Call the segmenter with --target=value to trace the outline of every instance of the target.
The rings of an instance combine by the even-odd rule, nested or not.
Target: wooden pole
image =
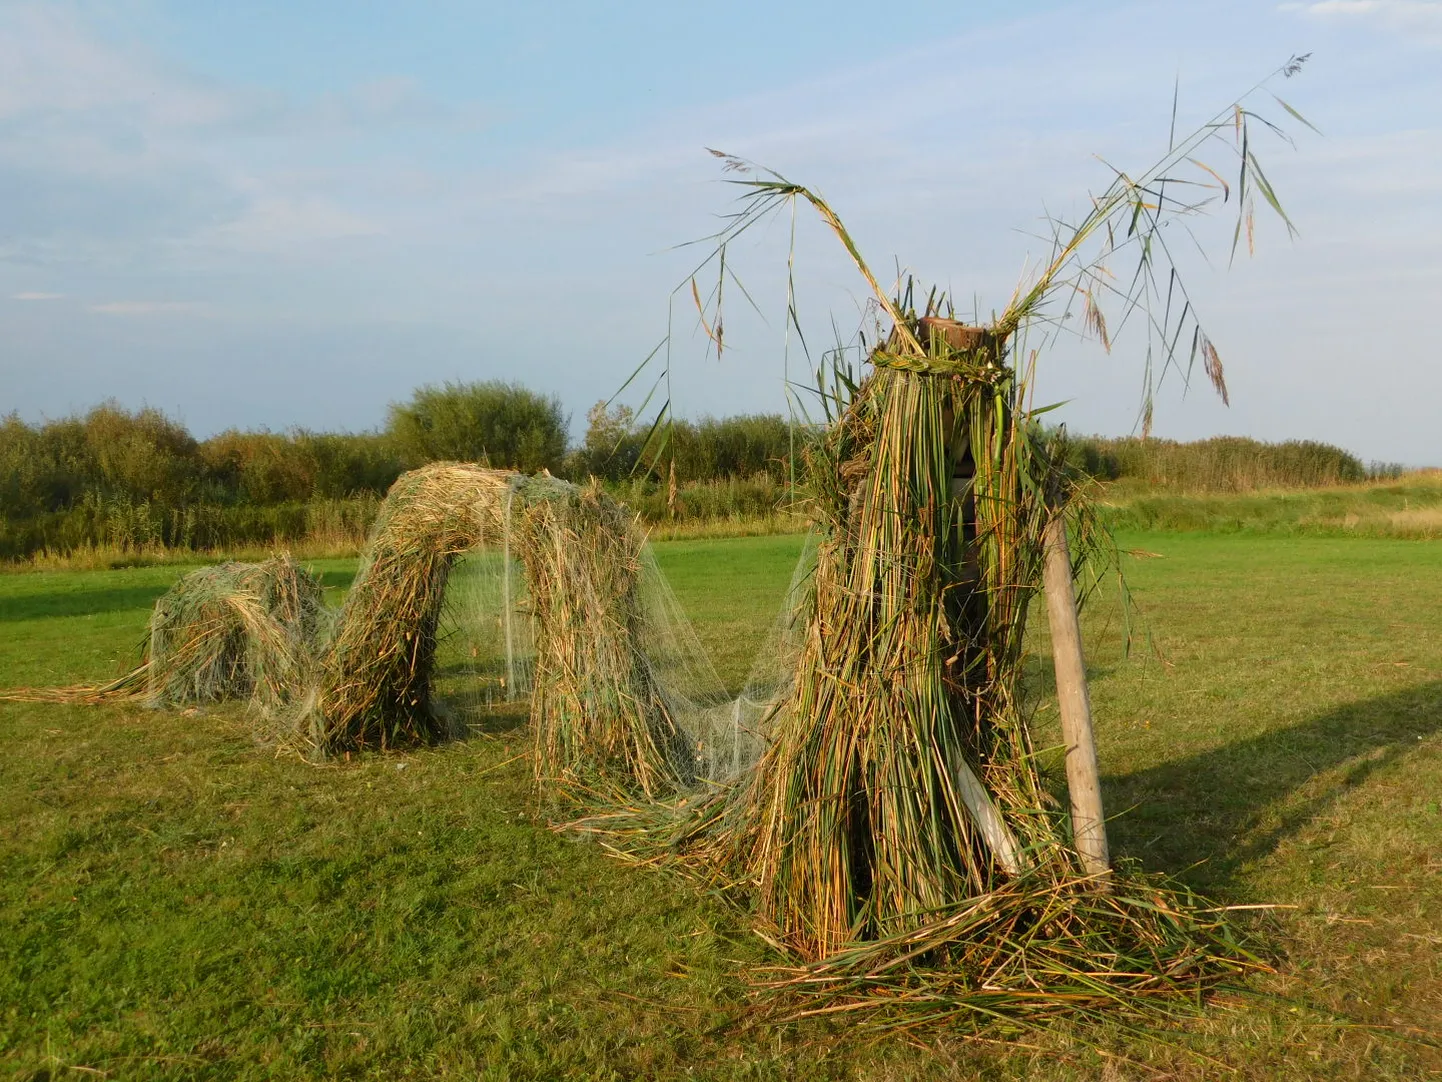
[[[502,617],[505,635],[506,665],[506,701],[514,701],[517,697],[514,664],[513,631],[512,626],[513,614],[511,600],[511,582],[512,570],[510,552],[510,545],[512,525],[512,505],[514,490],[508,486],[504,506],[502,581]]]
[[[1075,844],[1087,874],[1105,875],[1110,867],[1086,673],[1064,518],[1059,514],[1052,519],[1046,530],[1044,577],[1063,738],[1066,748],[1065,760]]]

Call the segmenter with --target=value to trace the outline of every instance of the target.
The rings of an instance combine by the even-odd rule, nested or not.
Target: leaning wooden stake
[[[1058,514],[1047,527],[1044,576],[1063,738],[1066,748],[1066,766],[1075,844],[1087,873],[1097,875],[1108,873],[1110,867],[1086,673],[1064,519]]]

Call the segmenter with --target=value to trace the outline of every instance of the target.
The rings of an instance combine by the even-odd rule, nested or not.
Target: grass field
[[[1270,942],[1280,971],[1167,1028],[1066,1027],[973,1041],[941,1030],[902,1041],[823,1022],[777,1028],[750,1024],[744,975],[770,957],[739,914],[669,874],[636,870],[544,827],[530,787],[523,730],[500,718],[489,734],[438,748],[320,768],[274,754],[233,708],[181,713],[0,703],[0,1075],[27,1078],[241,1079],[284,1078],[1144,1079],[1419,1079],[1442,1072],[1442,643],[1442,548],[1423,540],[1124,534],[1130,583],[1152,643],[1124,656],[1116,606],[1102,601],[1087,617],[1099,735],[1114,850],[1181,877],[1225,903],[1295,906],[1238,914]],[[151,604],[183,568],[165,567],[0,575],[0,686],[107,679],[133,660]],[[785,588],[800,538],[667,541],[658,556],[727,680],[738,684]],[[350,582],[354,560],[315,563],[338,594]],[[1047,703],[1037,720],[1043,743],[1055,736]]]
[[[1393,538],[1427,541],[1442,538],[1442,470],[1416,470],[1394,478],[1355,484],[1284,489],[1262,489],[1233,493],[1190,493],[1127,479],[1105,486],[1101,495],[1102,513],[1115,529],[1314,536]]]

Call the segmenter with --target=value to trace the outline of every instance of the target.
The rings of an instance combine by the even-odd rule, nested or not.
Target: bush
[[[193,494],[198,478],[197,443],[183,425],[166,417],[161,411],[147,407],[132,413],[109,401],[94,409],[85,417],[83,425],[86,450],[95,467],[101,492],[134,500],[152,500],[170,503],[182,502]]]
[[[267,505],[309,499],[315,488],[315,461],[291,438],[266,431],[246,432],[228,429],[201,444],[200,454],[212,492],[227,502]]]
[[[312,495],[327,499],[345,499],[364,494],[384,495],[404,469],[403,461],[393,441],[381,433],[313,433],[301,431],[295,437],[313,459],[315,467]]]
[[[201,472],[196,443],[184,426],[149,407],[131,413],[110,401],[84,415],[30,427],[12,413],[0,425],[0,475],[0,507],[7,517],[20,517],[72,507],[88,494],[138,501],[182,502],[195,496]]]
[[[612,482],[630,478],[641,472],[657,479],[669,479],[670,465],[674,460],[678,483],[685,484],[754,478],[763,474],[777,481],[786,478],[793,441],[799,454],[808,432],[799,424],[793,432],[786,418],[778,414],[741,415],[727,418],[704,418],[698,421],[674,420],[664,443],[658,439],[646,453],[647,462],[641,463],[649,426],[639,425],[628,406],[608,407],[598,402],[588,413],[588,428],[583,445],[567,460],[568,475],[577,480],[592,475]]]
[[[609,409],[604,402],[597,402],[587,413],[588,425],[583,444],[567,457],[565,475],[576,482],[592,476],[609,481],[620,481],[631,478],[636,469],[646,432],[637,429],[634,413],[629,406],[621,405]]]
[[[383,495],[403,469],[401,459],[390,439],[380,434],[335,434],[300,431],[288,435],[228,430],[200,444],[199,454],[203,464],[207,499],[216,502],[237,502],[267,505],[316,498],[341,499],[363,494]]]
[[[757,414],[720,418],[704,418],[696,422],[677,422],[672,437],[678,478],[683,481],[712,481],[730,478],[750,478],[763,473],[779,480],[787,476],[792,437],[787,418],[777,414]],[[798,444],[802,434],[798,431]]]
[[[409,403],[390,405],[388,432],[406,465],[414,467],[433,461],[448,460],[483,463],[492,467],[536,472],[544,468],[559,473],[565,456],[568,418],[564,415],[558,398],[542,396],[519,385],[493,381],[420,387]]]

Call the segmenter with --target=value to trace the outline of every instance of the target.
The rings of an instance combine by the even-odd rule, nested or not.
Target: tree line
[[[676,422],[661,465],[644,459],[645,433],[626,407],[593,407],[583,442],[569,447],[567,417],[558,400],[514,384],[493,382],[421,387],[408,402],[391,404],[384,429],[359,433],[230,429],[204,440],[195,439],[183,424],[150,407],[130,411],[110,401],[81,415],[29,425],[14,413],[0,420],[0,510],[8,520],[75,508],[90,500],[128,499],[177,506],[199,504],[263,506],[384,494],[401,472],[432,461],[457,460],[581,480],[591,476],[617,481],[665,474],[672,459],[681,484],[767,474],[784,477],[789,446],[788,422],[777,414]]]
[[[590,411],[584,439],[573,447],[568,437],[569,419],[558,399],[512,383],[494,381],[422,386],[406,401],[389,405],[385,426],[366,433],[229,429],[200,441],[179,421],[152,407],[130,410],[108,401],[83,414],[31,424],[14,413],[0,418],[0,558],[93,544],[205,547],[289,540],[312,527],[318,513],[328,524],[356,518],[339,503],[374,504],[402,472],[435,460],[459,460],[583,481],[591,475],[625,487],[632,498],[643,499],[670,485],[672,473],[680,486],[740,480],[776,482],[785,477],[792,436],[780,414],[675,422],[663,450],[627,407],[598,404]]]
[[[383,494],[402,472],[433,460],[459,460],[583,481],[595,476],[649,521],[767,517],[788,501],[792,459],[801,456],[814,431],[773,413],[677,421],[658,434],[625,406],[597,403],[588,413],[584,438],[573,446],[561,401],[510,382],[480,382],[422,386],[407,401],[391,404],[381,429],[361,433],[231,429],[199,441],[180,422],[151,407],[130,410],[110,401],[79,415],[31,424],[12,414],[0,418],[0,560],[103,544],[126,548],[154,545],[201,549],[292,543],[321,536],[343,539],[363,535]],[[1072,467],[1102,481],[1129,480],[1181,491],[1244,491],[1264,487],[1293,488],[1361,481],[1378,473],[1341,448],[1309,440],[1274,444],[1229,437],[1186,443],[1155,439],[1067,438]]]
[[[1268,443],[1245,437],[1224,436],[1188,442],[1154,438],[1088,436],[1066,440],[1069,463],[1077,471],[1101,481],[1131,481],[1178,492],[1240,493],[1268,489],[1297,489],[1358,483],[1373,478],[1392,477],[1401,473],[1401,466],[1384,463],[1365,464],[1355,455],[1337,446],[1318,441],[1298,440]]]

